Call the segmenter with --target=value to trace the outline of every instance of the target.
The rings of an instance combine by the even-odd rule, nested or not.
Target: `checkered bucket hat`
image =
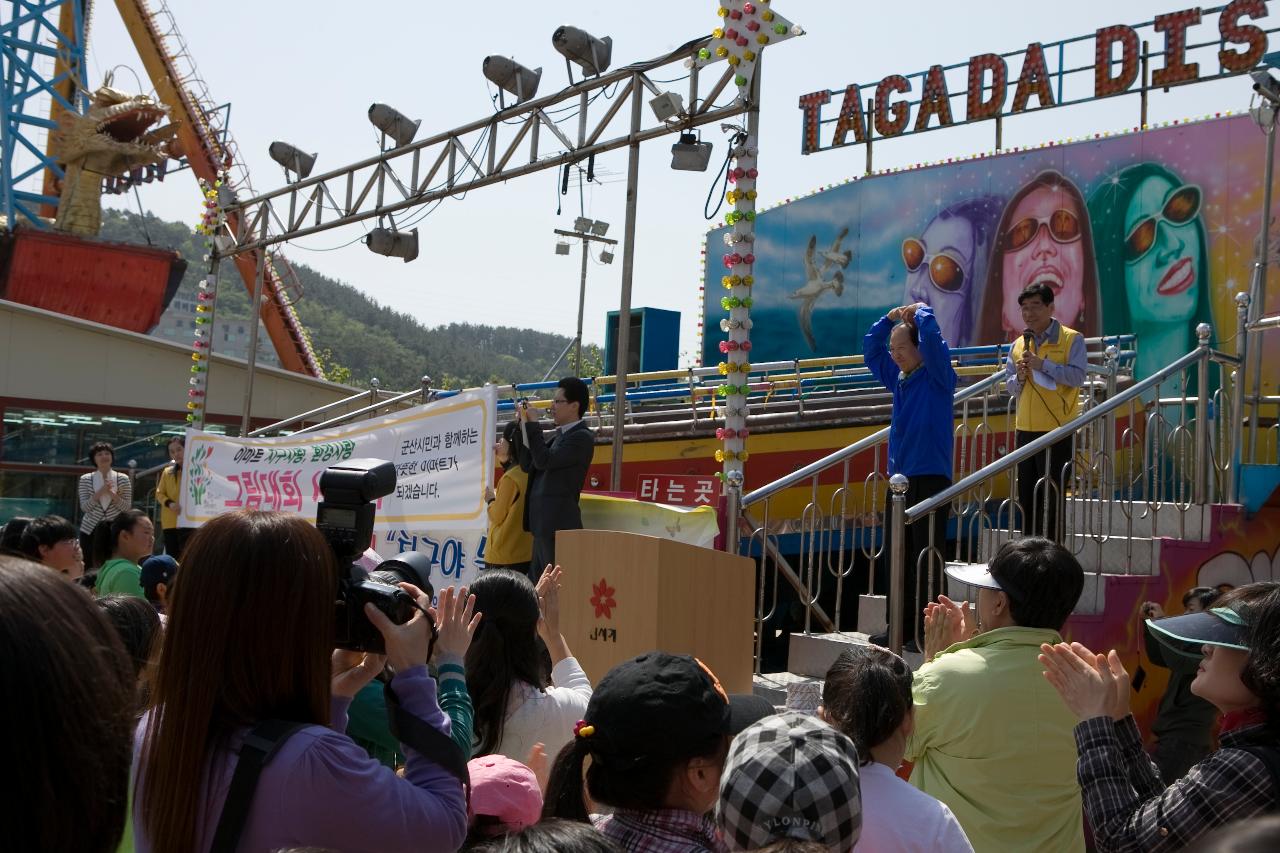
[[[764,847],[785,838],[824,843],[833,853],[849,851],[857,840],[862,825],[857,752],[852,740],[817,718],[801,713],[790,712],[762,719],[739,734],[732,743],[722,776],[717,816],[730,848],[742,850]]]

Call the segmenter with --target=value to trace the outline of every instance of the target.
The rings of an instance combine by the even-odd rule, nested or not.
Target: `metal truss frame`
[[[241,226],[219,240],[218,257],[225,257],[395,213],[528,174],[587,160],[594,155],[745,114],[752,106],[736,95],[726,106],[714,104],[735,79],[731,66],[716,75],[699,75],[700,68],[686,66],[711,39],[704,36],[661,58],[634,64],[576,83],[557,93],[499,111],[494,115],[246,200],[233,199],[224,207]],[[635,99],[664,93],[649,77],[665,67],[674,76],[689,75],[686,110],[680,116],[645,126]],[[562,126],[574,118],[553,120],[552,113],[572,109],[577,106],[576,129],[567,132]],[[631,115],[630,127],[614,128],[616,118]]]

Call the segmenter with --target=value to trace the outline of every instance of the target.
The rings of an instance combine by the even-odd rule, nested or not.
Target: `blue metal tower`
[[[0,22],[0,147],[0,211],[11,228],[19,219],[43,228],[45,224],[40,216],[42,204],[56,207],[58,198],[50,193],[46,173],[61,179],[63,171],[52,158],[37,131],[54,132],[57,126],[54,118],[36,112],[50,109],[54,115],[62,111],[82,114],[88,107],[85,85],[85,43],[87,22],[93,0],[0,0],[0,12],[7,13]]]

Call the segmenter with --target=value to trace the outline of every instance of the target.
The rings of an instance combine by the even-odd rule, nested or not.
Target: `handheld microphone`
[[[1022,334],[1022,338],[1024,346],[1024,353],[1032,351],[1032,347],[1034,335],[1032,329],[1026,328]]]

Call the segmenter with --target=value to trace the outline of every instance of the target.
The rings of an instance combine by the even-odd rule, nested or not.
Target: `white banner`
[[[493,451],[496,417],[496,398],[492,388],[464,392],[417,408],[330,430],[276,438],[235,438],[188,430],[182,480],[179,525],[196,527],[223,513],[240,509],[276,510],[315,518],[321,474],[330,466],[352,459],[382,459],[397,466],[396,491],[377,502],[376,530],[482,530],[487,527],[485,487],[492,482],[494,468]]]

